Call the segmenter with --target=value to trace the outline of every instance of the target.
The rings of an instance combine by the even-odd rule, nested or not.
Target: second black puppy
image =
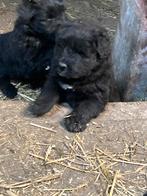
[[[42,86],[47,76],[53,54],[53,50],[55,45],[55,32],[59,25],[62,21],[64,17],[64,12],[65,8],[62,0],[23,0],[23,1],[18,10],[18,17],[15,24],[13,31],[0,35],[0,89],[6,96],[10,98],[14,98],[17,94],[17,90],[13,84],[11,84],[11,81],[15,81],[29,84],[33,88],[38,88]]]
[[[52,67],[49,75],[48,80],[40,95],[33,105],[30,108],[32,113],[37,116],[42,115],[50,110],[53,106],[55,104],[59,102],[65,102],[69,103],[73,107],[73,111],[68,117],[64,119],[64,123],[68,131],[75,132],[83,131],[86,127],[87,123],[93,118],[97,117],[104,109],[105,106],[108,101],[112,100],[114,85],[113,74],[110,56],[111,54],[110,41],[106,30],[100,27],[96,28],[91,26],[86,26],[83,24],[76,23],[68,24],[61,27],[57,34],[55,51],[54,52],[54,59],[52,63]]]

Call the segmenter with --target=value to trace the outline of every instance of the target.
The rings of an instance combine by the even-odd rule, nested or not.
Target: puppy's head
[[[107,32],[103,28],[95,29],[94,27],[90,26],[85,26],[84,24],[74,23],[66,25],[63,27],[61,27],[57,34],[56,44],[55,51],[55,58],[57,70],[57,74],[61,77],[68,79],[76,79],[90,76],[91,74],[99,69],[101,69],[104,59],[109,57],[110,55],[110,43],[109,38]]]
[[[64,13],[65,9],[63,0],[22,0],[22,4],[19,7],[17,13],[18,13],[18,17],[16,21],[16,26],[23,26],[25,31],[29,33],[40,34],[49,34],[54,32],[64,19]]]

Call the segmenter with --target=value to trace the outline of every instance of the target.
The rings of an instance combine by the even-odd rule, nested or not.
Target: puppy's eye
[[[47,18],[49,19],[53,19],[57,17],[59,15],[56,10],[50,8],[50,9],[47,14]]]
[[[57,46],[61,48],[62,47],[64,47],[64,42],[62,41],[57,41]]]
[[[50,13],[46,16],[50,19],[52,19],[56,17],[57,16],[53,13]]]
[[[77,50],[79,55],[81,56],[85,56],[86,58],[87,54],[85,51],[81,50]]]

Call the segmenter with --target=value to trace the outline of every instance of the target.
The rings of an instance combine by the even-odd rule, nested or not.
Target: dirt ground
[[[104,113],[90,123],[86,131],[78,134],[72,134],[63,129],[60,125],[59,122],[68,111],[63,108],[55,107],[53,111],[40,118],[32,118],[26,115],[24,111],[28,104],[20,101],[1,101],[0,106],[1,110],[0,115],[0,191],[1,195],[38,196],[51,196],[55,195],[70,196],[104,196],[108,195],[121,196],[140,196],[145,190],[147,186],[147,131],[147,110],[146,112],[147,103],[125,103],[109,104]]]
[[[109,104],[104,113],[98,118],[92,121],[85,132],[78,134],[69,134],[59,123],[68,111],[64,108],[55,107],[52,112],[40,118],[33,118],[25,113],[25,109],[29,102],[14,100],[16,101],[1,100],[0,103],[0,196],[108,196],[139,196],[143,194],[147,188],[147,117],[147,110],[146,112],[147,103],[125,103]],[[106,27],[113,39],[116,29],[119,12],[118,0],[67,0],[67,12],[70,17],[82,19],[90,21],[96,24],[102,24]],[[12,29],[15,16],[15,10],[18,0],[0,0],[0,32],[5,32]],[[21,88],[19,98],[28,99],[32,99],[32,92],[26,90],[25,88]]]

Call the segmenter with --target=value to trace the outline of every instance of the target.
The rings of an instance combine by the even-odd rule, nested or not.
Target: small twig
[[[50,175],[42,177],[40,177],[36,179],[31,180],[31,179],[25,181],[14,183],[16,184],[9,184],[11,185],[4,184],[0,184],[0,188],[9,189],[14,189],[27,187],[33,184],[34,183],[39,183],[47,181],[50,181],[61,177],[61,174],[56,174],[54,175]]]
[[[58,192],[51,194],[51,196],[59,196],[60,192],[59,190]]]
[[[57,133],[57,131],[56,131],[51,128],[46,127],[32,123],[30,123],[31,126],[35,126],[35,127],[39,128],[50,131],[50,132]]]
[[[51,196],[59,196],[60,192],[59,190],[58,192],[51,194]]]
[[[0,147],[1,147],[7,143],[7,142],[8,141],[4,142],[1,144],[0,143]]]
[[[137,173],[144,169],[146,166],[142,166],[138,168],[135,172],[136,173]]]
[[[57,196],[62,196],[62,194],[66,191],[65,190],[61,191],[61,193]]]
[[[71,13],[67,12],[66,13],[71,19],[75,19],[77,17],[74,17]]]
[[[18,95],[28,101],[33,101],[31,102],[36,101],[30,97],[19,92],[18,91]]]
[[[91,171],[83,170],[82,169],[75,167],[67,165],[69,164],[61,163],[61,162],[65,160],[67,160],[72,157],[66,157],[68,158],[64,158],[53,160],[51,160],[45,164],[49,164],[53,163],[66,167],[64,168],[68,168],[79,172],[86,173],[92,173],[96,174],[99,173],[95,171]],[[34,157],[44,161],[44,157],[40,156],[30,153],[29,154],[29,155],[34,156]]]
[[[81,144],[77,141],[79,140],[74,139],[74,140],[78,146],[79,148],[82,152],[84,156],[84,157],[90,165],[90,166],[94,166],[93,165],[87,156],[87,155]]]
[[[59,189],[61,188],[53,189],[55,188],[48,189],[46,190],[51,191],[65,191],[63,192],[68,191],[74,191],[78,190],[87,186],[86,182],[85,184],[82,184],[76,187],[72,188],[64,188],[66,189],[63,188]]]
[[[112,182],[112,176],[108,169],[106,167],[104,163],[96,153],[97,160],[100,165],[99,167],[103,175],[104,175],[108,182]]]
[[[94,165],[93,162],[89,159],[89,157],[87,156],[87,153],[85,151],[83,147],[79,142],[78,140],[81,140],[77,134],[77,139],[74,139],[74,141],[76,142],[77,145],[78,145],[79,149],[81,150],[84,156],[84,159],[86,159],[88,163],[90,164],[91,167],[94,167]],[[77,140],[77,139],[79,139]]]
[[[66,157],[62,158],[53,160],[48,160],[46,164],[56,163],[64,161],[70,159],[72,157]]]
[[[83,169],[81,169],[76,167],[70,166],[64,163],[56,163],[59,164],[65,167],[79,172],[86,173],[98,173],[94,171],[81,170]]]
[[[82,152],[85,158],[87,157],[86,153],[83,148],[81,144],[76,140],[78,139],[74,139],[74,140],[78,146],[79,148]]]
[[[115,162],[117,162],[127,164],[135,165],[147,167],[147,163],[145,163],[133,162],[124,160],[113,158],[109,155],[101,150],[97,148],[95,149],[100,152]]]
[[[90,167],[90,164],[79,162],[72,160],[70,160],[68,161],[74,164],[83,166],[88,167]]]
[[[53,146],[49,146],[45,154],[45,160],[46,162],[48,158],[51,153]]]
[[[19,196],[13,192],[9,190],[7,192],[8,196]]]
[[[118,187],[124,190],[124,191],[132,196],[136,196],[128,190],[123,186],[117,183],[116,183]]]
[[[64,157],[59,159],[51,160],[46,159],[47,163],[46,161],[46,164],[49,164],[61,162],[67,160],[71,158],[71,156],[69,157]],[[29,153],[29,155],[42,160],[46,160],[41,156],[35,155],[36,154]]]
[[[113,196],[114,189],[116,184],[117,179],[119,175],[119,171],[116,171],[115,175],[114,176],[113,182],[111,188],[109,196]]]

